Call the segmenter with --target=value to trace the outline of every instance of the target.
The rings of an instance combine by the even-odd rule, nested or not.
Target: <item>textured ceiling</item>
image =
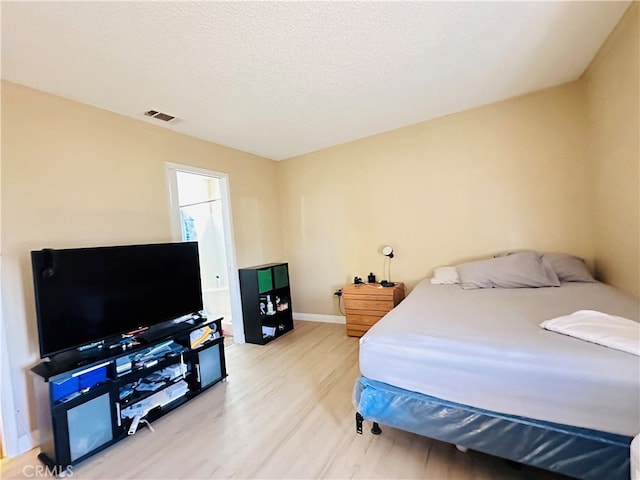
[[[184,119],[166,128],[276,160],[287,158],[573,80],[578,79],[631,2],[121,2],[2,2],[2,78],[11,81],[152,123],[161,122],[141,116],[148,109],[159,110]]]

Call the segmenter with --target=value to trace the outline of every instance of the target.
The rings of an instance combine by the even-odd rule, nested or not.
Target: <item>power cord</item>
[[[338,298],[338,306],[340,311],[342,315],[345,315],[342,308],[341,302],[342,294],[343,294],[342,289],[339,289],[334,292],[334,296],[337,296]]]
[[[151,432],[155,432],[154,428],[151,425],[148,420],[144,419],[142,419],[141,418],[140,423],[145,423]]]

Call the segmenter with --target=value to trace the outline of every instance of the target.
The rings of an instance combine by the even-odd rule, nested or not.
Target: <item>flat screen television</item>
[[[198,247],[196,242],[185,242],[68,249],[47,249],[31,252],[39,341],[40,356],[43,358],[101,341],[114,336],[141,329],[199,311],[203,309]]]

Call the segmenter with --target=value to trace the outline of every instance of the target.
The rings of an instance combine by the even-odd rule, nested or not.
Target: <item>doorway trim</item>
[[[0,447],[2,450],[2,457],[13,457],[28,449],[27,447],[21,451],[20,446],[21,443],[18,431],[16,418],[19,414],[15,408],[15,403],[13,393],[13,377],[11,357],[7,340],[5,318],[3,314],[4,307],[0,288],[0,368],[1,372],[0,381]],[[2,282],[2,256],[0,253],[0,282]]]
[[[230,302],[233,330],[234,343],[245,343],[244,329],[236,258],[229,184],[229,177],[227,173],[219,172],[165,161],[165,171],[168,188],[168,195],[172,237],[176,241],[182,241],[180,222],[177,177],[175,172],[182,172],[201,175],[215,178],[219,180],[221,198],[224,235],[228,275]]]

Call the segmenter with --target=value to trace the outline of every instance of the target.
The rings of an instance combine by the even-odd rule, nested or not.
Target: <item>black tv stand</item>
[[[124,348],[120,345],[116,348],[102,347],[80,352],[76,351],[60,354],[35,366],[32,371],[35,375],[35,389],[41,439],[39,459],[53,471],[61,472],[134,433],[135,427],[141,419],[151,422],[188,401],[227,376],[220,318],[201,321],[192,318],[177,323],[171,322],[161,328],[153,328],[135,337],[136,345]]]
[[[72,350],[59,353],[53,356],[49,357],[48,361],[44,362],[53,365],[59,366],[59,368],[71,368],[84,366],[100,360],[100,359],[105,358],[105,353],[103,347],[95,347],[95,348],[84,350]]]

